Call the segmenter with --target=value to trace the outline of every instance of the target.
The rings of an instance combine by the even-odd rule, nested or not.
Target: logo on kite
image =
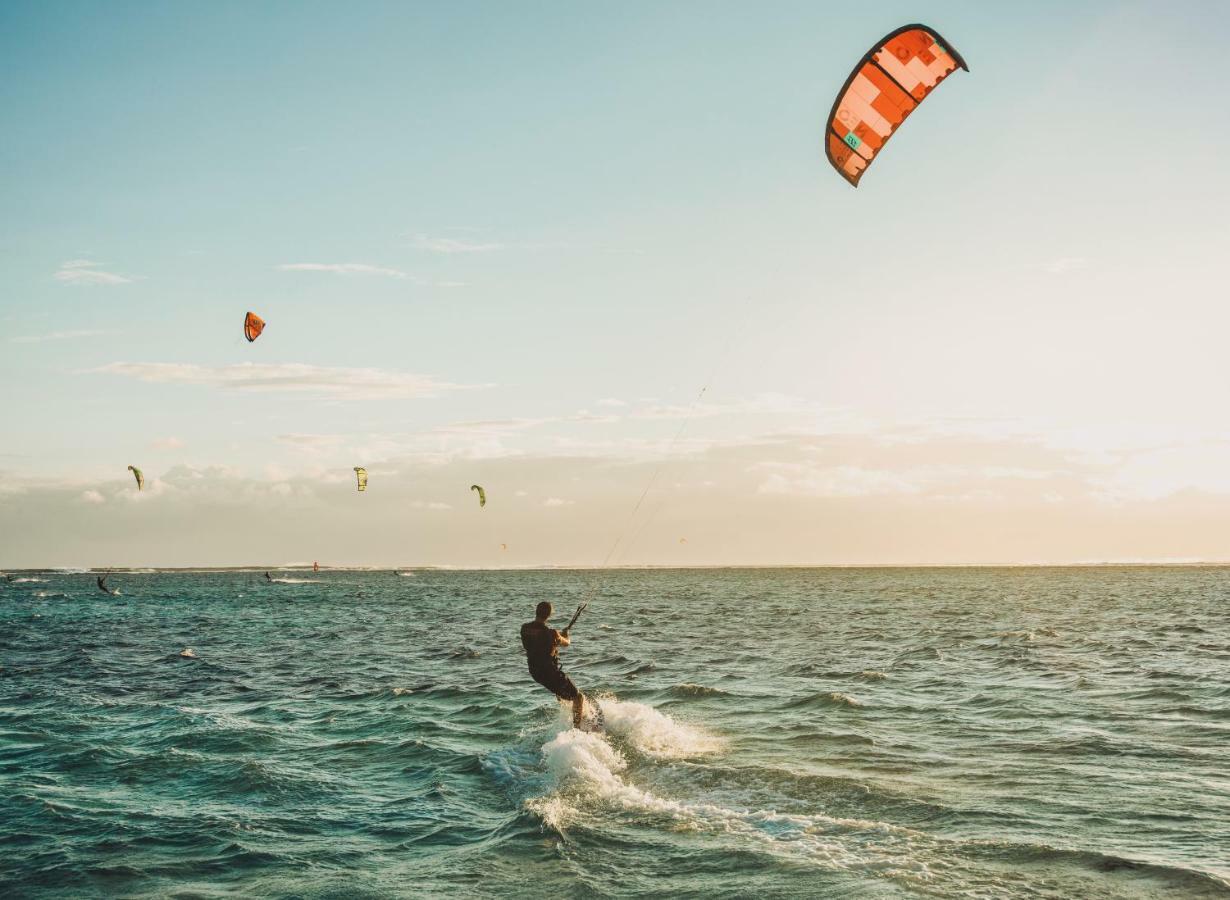
[[[950,74],[958,68],[968,71],[968,67],[959,53],[933,30],[923,25],[913,24],[895,30],[876,43],[861,59],[839,92],[826,123],[825,152],[830,163],[851,185],[856,186],[870,164],[907,116]]]
[[[486,496],[484,488],[478,484],[474,484],[469,488],[473,491],[477,491],[478,495],[480,508],[485,507],[486,501]]]
[[[138,468],[130,464],[127,469],[132,472],[136,481],[139,491],[142,491],[144,486],[144,477],[142,471]]]
[[[244,335],[248,342],[253,342],[260,336],[265,327],[265,321],[249,310],[246,314],[244,322]]]
[[[362,492],[366,491],[368,479],[368,475],[367,470],[363,467],[354,467],[354,472],[356,473],[357,491]]]

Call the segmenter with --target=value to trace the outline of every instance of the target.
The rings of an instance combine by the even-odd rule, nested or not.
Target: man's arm
[[[567,633],[567,630],[562,631],[554,630],[556,645],[559,646],[566,647],[570,645],[570,640]]]

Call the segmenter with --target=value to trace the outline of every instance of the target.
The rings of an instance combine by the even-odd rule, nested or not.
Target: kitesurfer
[[[98,589],[103,592],[113,596],[118,593],[116,590],[108,588],[106,585],[106,581],[109,576],[105,574],[96,578],[96,581]]]
[[[267,570],[264,574],[264,577],[268,580],[266,581],[272,582],[273,580],[271,576]]]
[[[544,601],[537,604],[534,621],[523,624],[520,630],[521,640],[527,656],[529,672],[534,680],[562,699],[573,704],[573,726],[579,728],[582,722],[584,701],[583,695],[559,666],[558,648],[570,646],[569,627],[561,631],[548,627],[547,622],[554,611],[551,603]]]

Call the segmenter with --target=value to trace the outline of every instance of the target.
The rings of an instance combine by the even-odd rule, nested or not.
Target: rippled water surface
[[[99,593],[90,574],[25,574],[0,589],[0,894],[8,896],[471,896],[1230,897],[1230,571],[1217,569],[622,571],[607,573],[563,660],[576,683],[602,700],[606,736],[571,730],[553,698],[528,678],[516,633],[538,599],[552,599],[566,617],[593,575],[567,571],[295,574],[271,585],[258,573],[113,575],[118,598]]]

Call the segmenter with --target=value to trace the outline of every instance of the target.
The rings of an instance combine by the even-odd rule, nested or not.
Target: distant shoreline
[[[857,563],[847,564],[825,564],[633,565],[590,566],[574,565],[538,565],[493,567],[428,565],[349,566],[320,566],[318,573],[335,572],[356,573],[411,572],[549,572],[663,571],[892,570],[997,570],[1074,569],[1159,569],[1230,568],[1230,561],[1143,561],[1121,562],[1102,562],[1050,563],[965,563],[919,564],[902,563],[880,564]],[[292,572],[314,572],[312,565],[291,564],[287,565],[201,566],[166,567],[76,566],[13,568],[0,568],[0,573],[20,574],[81,575],[106,572],[130,575],[153,574],[182,574]]]

